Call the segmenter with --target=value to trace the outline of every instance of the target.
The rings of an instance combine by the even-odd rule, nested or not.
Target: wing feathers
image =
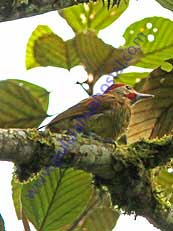
[[[66,119],[72,119],[80,117],[86,118],[94,114],[103,112],[105,110],[113,109],[115,110],[118,104],[122,104],[126,101],[123,98],[118,95],[106,94],[102,95],[95,95],[86,99],[82,100],[81,102],[77,104],[65,111],[60,114],[49,123],[47,127],[51,128],[53,125],[54,124]]]

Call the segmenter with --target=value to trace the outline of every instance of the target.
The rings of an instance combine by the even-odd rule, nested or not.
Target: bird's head
[[[147,98],[153,98],[154,96],[155,95],[147,94],[140,93],[136,91],[131,87],[128,85],[121,83],[116,83],[118,84],[113,84],[103,93],[106,94],[117,94],[122,96],[123,97],[127,98],[132,103],[134,103],[140,100]]]

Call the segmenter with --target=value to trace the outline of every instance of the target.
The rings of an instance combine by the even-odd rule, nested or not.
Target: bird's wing
[[[66,119],[73,119],[73,118],[87,115],[89,113],[93,114],[102,112],[103,111],[107,109],[111,109],[113,106],[115,110],[115,108],[117,103],[123,103],[124,101],[119,95],[105,94],[103,95],[96,95],[83,100],[79,103],[68,109],[60,114],[56,117],[49,123],[47,127],[51,128],[53,125],[54,124]]]

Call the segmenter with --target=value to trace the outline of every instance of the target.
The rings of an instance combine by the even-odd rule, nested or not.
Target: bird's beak
[[[155,96],[151,94],[145,94],[136,92],[136,101],[137,101],[148,98],[154,98]]]

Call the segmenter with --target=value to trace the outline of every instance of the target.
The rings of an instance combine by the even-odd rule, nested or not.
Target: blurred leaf
[[[158,185],[160,190],[166,199],[169,200],[170,203],[173,204],[173,173],[169,173],[167,169],[166,168],[161,171],[160,170],[159,176],[158,174],[155,178],[155,184],[157,184]]]
[[[126,40],[125,47],[137,45],[140,46],[144,54],[144,57],[135,65],[138,66],[148,68],[156,68],[161,65],[164,61],[173,57],[173,22],[170,20],[165,18],[159,17],[149,17],[134,23],[127,28],[123,36],[124,36],[125,40]]]
[[[169,9],[169,10],[173,11],[173,0],[155,0],[165,8]]]
[[[29,90],[31,94],[39,100],[41,104],[45,111],[49,110],[48,109],[49,99],[49,92],[45,89],[37,85],[33,84],[32,83],[21,80],[14,79],[10,79],[9,81],[19,84],[19,85],[24,87]]]
[[[82,171],[72,170],[73,169],[64,170],[56,168],[51,172],[49,176],[41,176],[37,179],[23,186],[22,195],[22,203],[24,211],[27,217],[34,225],[37,229],[42,231],[59,230],[67,230],[86,208],[93,192],[92,188],[91,179],[90,175]]]
[[[5,231],[5,226],[4,221],[0,213],[0,231]]]
[[[12,187],[12,196],[15,209],[18,220],[21,220],[22,218],[22,210],[21,195],[22,190],[23,186],[24,185],[20,183],[15,181],[14,176],[11,183]]]
[[[111,204],[111,200],[108,196],[104,196],[104,198],[99,196],[96,199],[96,195],[93,195],[93,197],[89,204],[89,205],[83,213],[76,223],[76,225],[73,225],[74,228],[70,230],[79,231],[87,230],[92,231],[112,231],[115,226],[119,217],[119,213],[113,208]]]
[[[161,69],[168,72],[172,71],[173,67],[173,65],[168,62],[164,62],[161,66]]]
[[[147,72],[140,73],[138,72],[133,72],[131,73],[126,73],[120,74],[119,73],[118,78],[115,79],[115,83],[117,81],[119,81],[126,84],[133,86],[134,85],[139,81],[144,78],[145,78],[150,74]]]
[[[132,116],[130,126],[128,132],[128,141],[131,142],[137,141],[140,138],[150,138],[161,137],[165,135],[170,133],[173,128],[173,87],[173,71],[169,72],[165,72],[159,68],[149,74],[151,75],[147,78],[142,80],[136,85],[136,89],[140,92],[149,93],[155,95],[154,99],[150,99],[144,100],[140,102],[133,106],[132,112]]]
[[[50,33],[46,34],[46,32],[40,35],[40,31],[44,31],[45,26],[39,26],[32,35],[28,44],[33,40],[32,49],[31,53],[31,46],[27,50],[26,56],[26,60],[32,59],[32,61],[27,61],[27,63],[33,64],[26,68],[32,68],[39,65],[44,66],[50,65],[64,68],[69,69],[74,66],[79,64],[83,65],[88,73],[94,75],[94,82],[102,75],[117,71],[123,69],[128,66],[136,63],[142,57],[142,53],[140,49],[136,49],[134,54],[129,58],[129,49],[119,49],[115,48],[110,45],[106,44],[100,39],[96,35],[94,32],[89,32],[77,34],[76,37],[71,40],[65,41],[63,47],[58,45],[58,41],[61,39],[57,35]],[[127,62],[123,56],[128,56],[129,61]],[[36,39],[36,34],[40,36]],[[33,56],[30,56],[32,52]],[[61,55],[65,53],[65,56]],[[72,52],[72,55],[69,53]]]
[[[100,1],[81,4],[75,6],[69,7],[59,11],[59,13],[67,22],[74,31],[75,33],[78,32],[82,32],[87,30],[90,29],[97,32],[102,29],[103,29],[113,23],[125,10],[128,6],[129,0],[125,1],[121,1],[119,6],[114,6],[112,9],[111,7],[108,11],[106,0],[104,7],[102,0],[100,0]]]
[[[4,80],[6,81],[0,81],[0,127],[3,128],[30,128],[37,127],[47,116],[46,112],[43,107],[46,107],[42,105],[37,97],[35,97],[31,90],[29,90],[28,86],[26,89],[25,86],[18,83],[14,81],[8,80]]]

